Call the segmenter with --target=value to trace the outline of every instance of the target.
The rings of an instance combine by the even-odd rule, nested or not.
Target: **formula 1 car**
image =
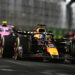
[[[46,29],[42,27],[45,25],[39,25],[39,27],[35,30],[37,31],[29,32],[23,31],[25,32],[19,31],[17,33],[17,37],[14,47],[14,58],[16,59],[27,58],[25,57],[30,58],[42,58],[52,60],[57,59],[55,60],[59,60],[60,57],[58,48],[57,48],[55,43],[53,37],[54,36],[52,32],[46,32]]]
[[[49,39],[48,40],[46,36],[48,35],[48,38],[50,35],[50,37],[54,35],[51,33],[43,32],[45,33],[41,32],[40,33],[30,32],[18,32],[19,35],[16,40],[14,50],[14,58],[16,59],[27,58],[25,57],[30,58],[40,58],[55,59],[59,59],[59,55],[58,50],[55,45],[51,40],[51,38]],[[40,37],[40,36],[44,36],[42,37]],[[38,38],[38,34],[39,36]]]
[[[0,57],[5,57],[8,56],[11,57],[12,54],[12,52],[8,50],[12,50],[13,49],[13,44],[14,44],[14,33],[13,33],[13,28],[14,28],[14,26],[6,25],[6,21],[3,21],[3,25],[0,26],[0,37],[2,37],[0,38]],[[11,43],[12,43],[12,44]],[[10,45],[11,44],[11,45]],[[10,52],[11,52],[11,53]]]
[[[16,59],[29,58],[41,58],[51,60],[61,61],[60,60],[64,61],[68,59],[70,60],[71,58],[70,53],[69,49],[70,51],[70,44],[65,43],[65,40],[61,40],[57,39],[55,40],[52,38],[50,38],[54,36],[52,35],[54,34],[46,32],[42,33],[38,33],[28,32],[20,32],[16,33],[19,34],[16,40],[14,48],[14,57],[16,61]],[[41,34],[39,35],[44,37],[38,37],[40,38],[34,36],[37,35],[39,34]]]
[[[65,63],[72,63],[70,62],[75,61],[75,34],[74,34],[70,32],[70,33],[65,34],[64,37],[63,37],[60,39],[55,39],[54,41],[55,45],[58,50],[59,55],[60,59],[64,59]]]
[[[27,32],[25,31],[21,32],[23,31],[18,31],[17,33],[17,37],[14,47],[14,58],[16,59],[27,58],[25,57],[30,58],[49,58],[58,59],[59,57],[58,51],[55,45],[52,41],[53,37],[53,33],[46,32],[46,29],[43,27],[46,25],[38,25],[38,27],[35,31],[31,32]]]
[[[69,48],[70,46],[69,50],[69,54],[71,57],[71,59],[74,63],[75,59],[75,34],[72,32],[68,32],[64,34],[63,39],[68,41],[64,41],[68,44],[69,44]]]
[[[74,39],[71,43],[71,40],[67,39],[62,39],[64,38],[60,39],[54,39],[53,36],[54,36],[53,33],[50,32],[50,33],[46,31],[46,29],[41,25],[40,27],[35,30],[37,31],[31,32],[20,32],[16,33],[19,34],[19,35],[16,40],[15,44],[14,53],[14,58],[17,59],[25,57],[37,57],[42,58],[40,57],[44,58],[55,59],[66,61],[67,60],[72,60],[75,55],[75,43]]]

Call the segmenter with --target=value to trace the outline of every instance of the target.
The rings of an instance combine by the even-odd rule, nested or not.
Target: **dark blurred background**
[[[53,31],[55,34],[57,30],[57,33],[59,29],[60,30],[60,29],[63,30],[63,31],[60,31],[59,32],[60,34],[64,34],[63,33],[64,30],[67,29],[66,30],[70,28],[72,30],[74,30],[75,28],[75,3],[72,3],[71,6],[71,13],[68,14],[67,8],[67,4],[72,0],[0,0],[0,23],[1,25],[1,21],[5,20],[9,23],[7,24],[15,25],[19,27],[20,30],[22,26],[24,30],[26,28],[31,28],[33,25],[34,27],[38,24],[46,24],[48,26],[48,30],[51,30],[49,29],[53,30]],[[70,14],[71,14],[71,16],[67,16]],[[67,19],[70,18],[69,20]],[[70,24],[69,22],[70,20]]]

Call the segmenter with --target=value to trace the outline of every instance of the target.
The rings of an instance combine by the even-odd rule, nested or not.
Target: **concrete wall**
[[[35,25],[41,23],[41,24],[45,24],[51,27],[60,28],[67,28],[66,24],[65,13],[65,6],[63,7],[64,2],[61,0],[0,0],[0,22],[3,20],[7,20],[8,22],[8,24],[21,25]]]

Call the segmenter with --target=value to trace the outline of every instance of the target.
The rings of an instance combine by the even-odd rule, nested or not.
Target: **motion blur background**
[[[0,23],[1,25],[1,21],[6,20],[8,23],[9,24],[13,25],[22,26],[24,30],[25,27],[28,27],[29,28],[38,24],[46,24],[48,26],[48,30],[51,29],[52,29],[55,34],[56,32],[57,31],[57,33],[60,28],[63,29],[68,29],[67,17],[67,13],[66,4],[67,6],[66,0],[0,0]],[[75,6],[75,4],[74,2],[71,6],[72,10],[72,23],[71,27],[73,31],[75,28],[75,20],[74,22],[75,18],[75,8],[74,10]],[[63,31],[59,31],[60,34],[63,34]],[[56,28],[57,30],[55,30]]]

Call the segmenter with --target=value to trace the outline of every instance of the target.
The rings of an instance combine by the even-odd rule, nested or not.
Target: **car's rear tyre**
[[[0,38],[0,58],[2,58],[3,51],[2,48],[2,40]]]
[[[74,58],[75,56],[75,40],[72,44],[71,54]]]
[[[2,41],[2,57],[7,57],[12,58],[14,51],[14,47],[15,37],[14,37],[10,35],[8,36],[3,36]]]
[[[14,45],[14,58],[15,60],[19,60],[22,59],[22,53],[20,57],[20,53],[19,55],[20,52],[20,46],[22,48],[21,44],[20,43],[20,39],[21,38],[17,37]],[[22,50],[21,49],[21,51],[22,51]]]
[[[1,56],[4,57],[5,57],[4,46],[4,44],[5,40],[3,36],[2,39],[2,47]]]
[[[16,58],[17,57],[17,59],[16,59],[17,60],[17,59],[22,59],[22,58],[25,58],[31,55],[30,54],[33,52],[31,50],[32,50],[32,43],[31,40],[28,37],[24,37],[24,36],[17,37],[16,42],[15,42],[15,49],[14,49],[15,51],[14,51],[14,54],[15,55],[14,58]],[[16,52],[18,52],[16,53]],[[17,54],[18,53],[18,54]],[[17,56],[16,56],[17,55]]]

